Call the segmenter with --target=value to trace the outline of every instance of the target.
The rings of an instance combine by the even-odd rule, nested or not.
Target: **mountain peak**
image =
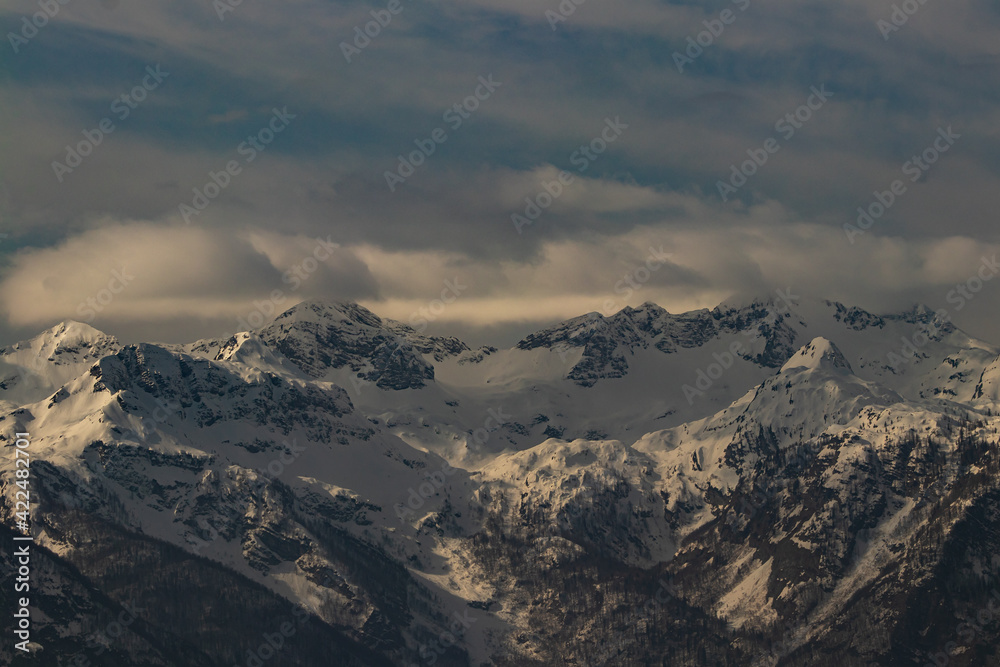
[[[914,324],[926,324],[938,320],[937,311],[922,303],[913,303],[910,307],[895,314],[890,316]],[[939,321],[940,324],[944,324],[946,329],[951,327],[947,321]]]
[[[224,343],[215,356],[214,361],[226,361],[246,364],[259,369],[273,370],[277,368],[287,368],[282,358],[278,357],[256,333],[250,332],[242,332],[234,335]]]
[[[3,349],[0,353],[6,356],[21,356],[27,354],[47,359],[56,355],[70,354],[85,350],[93,352],[118,349],[117,339],[87,324],[71,320],[65,320],[42,332],[30,339],[18,342]]]
[[[354,302],[348,301],[336,301],[317,299],[310,299],[301,302],[291,307],[276,317],[274,323],[311,322],[320,322],[329,323],[340,322],[348,325],[359,324],[380,329],[383,325],[383,320],[369,310]]]
[[[117,339],[87,324],[70,320],[66,320],[42,332],[34,337],[0,349],[0,390],[3,400],[24,404],[39,400],[83,372],[95,362],[104,357],[115,353],[121,347]]]
[[[270,324],[258,331],[264,344],[282,355],[312,378],[329,378],[330,374],[346,368],[353,379],[363,373],[380,388],[398,390],[424,387],[427,380],[434,380],[434,369],[421,355],[425,353],[446,353],[438,347],[447,347],[454,353],[467,350],[467,346],[457,341],[430,339],[424,338],[405,325],[381,318],[357,303],[308,300],[293,306],[280,315]]]
[[[74,320],[65,320],[52,327],[47,331],[59,336],[84,337],[102,337],[108,335],[88,324]]]
[[[666,309],[651,301],[646,301],[639,306],[634,308],[630,306],[626,306],[613,316],[627,316],[633,319],[637,317],[641,318],[645,317],[646,319],[662,317],[670,314]]]
[[[113,337],[85,323],[73,320],[63,320],[63,321],[45,330],[30,340],[33,341],[54,341],[64,345],[70,345],[80,343],[89,343],[107,340]]]
[[[822,337],[816,337],[803,347],[798,350],[781,368],[781,372],[798,368],[817,369],[853,373],[851,366],[839,348],[829,339]]]
[[[720,302],[716,308],[721,311],[732,310],[743,310],[756,307],[772,305],[784,299],[779,292],[759,290],[761,291],[746,291],[733,294]],[[796,296],[794,300],[800,300]]]

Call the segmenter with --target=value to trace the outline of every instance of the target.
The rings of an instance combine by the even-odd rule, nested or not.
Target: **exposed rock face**
[[[304,302],[287,311],[260,332],[261,339],[312,377],[321,378],[331,369],[349,368],[365,380],[374,382],[379,388],[397,390],[419,388],[434,379],[434,367],[420,356],[428,353],[439,359],[460,354],[470,349],[455,338],[434,338],[422,336],[406,325],[382,319],[357,304]]]
[[[26,364],[25,350],[50,350],[32,385],[10,383],[0,417],[0,456],[13,472],[16,433],[30,432],[35,657],[89,660],[92,665],[243,665],[286,621],[294,630],[263,665],[782,665],[921,665],[947,658],[961,665],[998,664],[1000,625],[979,618],[1000,586],[1000,464],[997,349],[943,326],[924,308],[897,315],[875,315],[829,302],[788,313],[762,301],[673,316],[652,303],[607,317],[581,317],[527,337],[512,350],[471,349],[456,339],[429,338],[353,304],[298,305],[259,331],[184,346],[122,345],[96,331],[70,322],[3,352],[9,367]],[[714,364],[710,389],[733,397],[664,428],[631,431],[630,402],[650,402],[653,415],[669,416],[656,392],[640,390],[663,361],[678,370],[677,385]],[[6,472],[0,482],[0,569],[10,576],[18,478]],[[922,329],[932,332],[902,362],[892,361],[902,332],[912,339]],[[330,379],[360,377],[371,385],[360,392]],[[28,664],[7,645],[0,652],[4,664]],[[723,358],[734,340],[746,353]]]

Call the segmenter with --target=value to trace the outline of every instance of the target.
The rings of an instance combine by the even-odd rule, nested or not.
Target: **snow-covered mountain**
[[[455,338],[428,337],[353,303],[303,302],[258,330],[184,345],[124,344],[86,325],[67,322],[0,352],[0,436],[4,461],[2,514],[9,527],[15,510],[14,443],[17,433],[31,433],[33,515],[40,572],[33,649],[51,663],[76,655],[95,664],[442,665],[922,665],[943,651],[959,664],[995,664],[1000,629],[980,622],[971,638],[955,626],[979,612],[1000,569],[998,407],[1000,400],[1000,352],[921,308],[882,316],[828,301],[775,298],[674,315],[651,303],[606,317],[592,313],[532,334],[508,350],[472,349]],[[93,636],[128,604],[142,609],[118,638]],[[263,657],[259,649],[280,627],[284,616],[294,629]]]
[[[36,400],[52,392],[79,375],[95,362],[120,348],[118,341],[86,324],[66,320],[30,340],[17,343],[0,350],[0,406],[11,408]]]

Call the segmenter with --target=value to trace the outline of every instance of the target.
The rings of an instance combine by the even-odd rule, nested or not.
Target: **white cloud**
[[[791,287],[794,292],[844,301],[876,309],[904,306],[909,298],[940,306],[948,289],[970,278],[981,257],[999,252],[1000,246],[960,236],[915,240],[867,235],[850,245],[841,227],[784,221],[788,214],[773,202],[738,212],[688,198],[684,223],[635,227],[627,231],[543,242],[538,256],[523,260],[485,261],[457,251],[385,249],[371,244],[338,246],[327,260],[304,264],[318,246],[317,238],[249,228],[237,234],[186,226],[165,226],[142,222],[106,223],[49,248],[25,249],[15,255],[0,284],[0,302],[11,326],[41,328],[63,319],[86,319],[88,299],[97,299],[95,326],[114,332],[119,329],[150,339],[188,339],[235,330],[235,322],[278,289],[282,294],[276,312],[309,297],[359,300],[381,315],[405,321],[439,296],[449,283],[462,285],[459,296],[436,319],[469,328],[564,319],[593,311],[609,313],[650,300],[676,312],[696,307],[712,307],[731,294]],[[986,291],[966,317],[982,327],[983,313],[1000,300],[999,288]],[[104,304],[115,271],[128,276],[127,285]],[[289,268],[307,266],[304,281],[282,280]]]

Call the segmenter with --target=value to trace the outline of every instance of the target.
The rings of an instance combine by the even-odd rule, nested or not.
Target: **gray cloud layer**
[[[589,0],[553,28],[544,13],[560,4],[497,0],[401,2],[402,11],[347,63],[341,49],[386,3],[245,1],[219,19],[212,3],[183,1],[154,5],[69,3],[16,53],[7,39],[2,94],[7,123],[0,160],[3,271],[0,286],[8,340],[65,318],[82,319],[80,304],[100,293],[124,265],[136,278],[93,318],[97,327],[136,338],[183,339],[229,331],[279,288],[286,304],[311,296],[358,299],[384,315],[405,319],[440,293],[443,281],[459,277],[470,286],[434,327],[505,339],[539,324],[615,304],[655,300],[671,310],[713,305],[730,294],[787,287],[880,309],[919,300],[937,306],[997,248],[998,90],[997,8],[986,2],[926,3],[884,40],[876,21],[891,18],[893,2],[806,5],[777,0],[677,4],[642,0],[623,5]],[[1000,341],[999,290],[991,282],[955,319],[978,335]],[[907,189],[869,231],[850,242],[843,228],[899,178]],[[716,185],[771,137],[781,148],[724,203]],[[448,138],[392,193],[384,174],[440,128]],[[679,73],[673,56],[727,8],[736,19]],[[115,127],[72,172],[57,177],[52,166],[107,118]],[[915,182],[902,169],[949,126],[961,137]],[[574,177],[538,219],[517,231],[510,215],[524,211],[564,169]],[[671,261],[626,297],[614,287],[644,262],[651,246],[673,253]],[[232,160],[241,168],[203,211],[184,220],[181,210]],[[312,255],[318,237],[341,246],[293,290],[286,273]],[[815,85],[833,93],[790,137],[775,124],[805,104]],[[276,107],[296,116],[251,162],[245,141],[269,126]],[[157,63],[170,74],[123,118],[120,96],[133,90]],[[0,28],[16,34],[39,4],[18,0],[0,11]],[[488,74],[502,84],[465,118],[444,112],[470,97]],[[579,149],[601,136],[609,117],[629,126],[602,154],[585,159]]]

